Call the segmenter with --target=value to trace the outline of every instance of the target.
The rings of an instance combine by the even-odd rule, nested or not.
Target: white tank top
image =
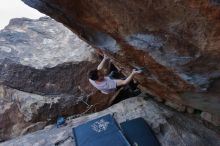
[[[92,85],[103,93],[106,94],[108,94],[115,91],[117,86],[116,81],[112,79],[111,79],[108,77],[104,77],[104,80],[98,84],[94,81],[90,79],[89,80]]]

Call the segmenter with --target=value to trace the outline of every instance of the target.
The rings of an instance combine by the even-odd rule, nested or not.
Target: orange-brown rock
[[[100,48],[112,58],[117,66],[124,69],[125,74],[129,73],[134,66],[141,66],[145,67],[145,72],[136,78],[141,84],[150,94],[188,106],[215,114],[220,115],[220,56],[220,0],[168,0],[164,1],[158,0],[132,0],[120,0],[115,1],[103,0],[22,0],[27,4],[61,22],[85,40],[95,47]]]

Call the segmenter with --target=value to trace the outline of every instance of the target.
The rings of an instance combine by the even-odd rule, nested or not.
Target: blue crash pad
[[[77,127],[73,128],[73,132],[75,137],[76,145],[79,146],[130,146],[130,145],[120,130],[116,122],[111,115],[107,115],[91,121]]]
[[[129,142],[132,146],[160,146],[160,144],[157,139],[150,127],[145,121],[143,118],[139,118],[135,119],[121,123],[121,128],[123,132],[123,133]]]

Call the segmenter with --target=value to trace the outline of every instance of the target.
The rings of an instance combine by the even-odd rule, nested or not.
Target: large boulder
[[[145,72],[136,78],[149,94],[174,102],[205,111],[213,114],[220,115],[220,94],[219,90],[220,86],[220,47],[220,0],[153,0],[141,0],[137,1],[125,0],[116,1],[96,0],[64,0],[22,0],[31,7],[35,8],[44,13],[61,22],[93,46],[100,48],[112,58],[119,67],[124,69],[123,73],[127,74],[135,66],[141,66],[145,68]]]
[[[165,106],[157,103],[149,99],[141,97],[135,97],[133,98],[127,99],[103,111],[68,121],[66,127],[58,128],[51,126],[43,130],[20,137],[0,144],[0,146],[31,146],[29,145],[38,146],[51,146],[55,145],[64,146],[75,146],[75,139],[72,133],[72,128],[88,121],[102,116],[108,114],[114,114],[114,117],[119,123],[139,117],[143,117],[152,128],[162,146],[200,146],[220,146],[220,137],[218,133],[207,128],[198,121],[195,120],[195,119],[181,113],[176,112]]]
[[[25,18],[13,19],[7,27],[0,31],[0,115],[0,141],[15,137],[23,134],[41,129],[51,122],[55,122],[58,115],[67,116],[73,115],[78,116],[83,113],[85,114],[103,109],[108,105],[108,97],[105,97],[89,84],[87,76],[88,71],[96,67],[97,65],[97,56],[94,55],[94,49],[89,45],[81,40],[74,34],[60,23],[48,17],[44,17],[37,20],[33,20]]]
[[[82,86],[86,86],[87,80],[87,71],[90,69],[95,67],[97,59],[94,55],[94,49],[86,43],[81,40],[74,34],[60,23],[48,17],[45,17],[38,20],[33,20],[25,18],[11,20],[8,26],[4,29],[0,31],[0,38],[1,42],[0,47],[0,82],[5,85],[24,91],[45,94],[50,94],[69,93],[73,94],[80,84]],[[75,80],[80,77],[82,80]]]

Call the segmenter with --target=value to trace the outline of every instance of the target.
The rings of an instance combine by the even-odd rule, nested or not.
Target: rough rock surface
[[[4,86],[0,86],[0,130],[1,128],[0,135],[0,139],[3,140],[15,137],[19,135],[22,135],[29,132],[38,130],[44,128],[49,122],[54,121],[57,117],[57,115],[69,116],[74,114],[78,114],[84,110],[86,110],[87,105],[82,100],[86,100],[86,96],[83,97],[79,95],[73,94],[75,95],[53,95],[43,96],[35,94],[24,92]],[[90,112],[95,109],[90,109]]]
[[[124,69],[126,75],[135,66],[141,66],[145,67],[145,73],[137,77],[142,86],[151,94],[165,99],[208,112],[213,114],[220,115],[220,63],[220,48],[220,0],[214,0],[143,0],[136,1],[124,0],[117,1],[95,0],[55,0],[22,0],[27,4],[63,23],[82,38],[94,46],[100,48],[115,60],[115,64]]]
[[[86,74],[89,69],[93,68],[96,63],[96,59],[93,55],[94,50],[75,35],[61,24],[50,18],[45,17],[38,20],[32,20],[24,18],[20,19],[12,19],[7,27],[0,31],[0,82],[5,85],[24,91],[45,94],[74,93],[76,89],[80,84],[85,86],[87,82]],[[82,77],[81,80],[75,80],[79,77]]]
[[[15,137],[29,132],[41,129],[46,125],[52,122],[54,122],[58,115],[68,116],[73,115],[77,115],[84,112],[92,112],[102,110],[108,103],[108,97],[103,98],[103,95],[98,92],[88,83],[87,74],[88,70],[97,66],[97,58],[94,54],[94,49],[90,46],[81,40],[63,25],[48,17],[45,17],[38,20],[32,20],[24,18],[11,20],[9,25],[0,31],[0,141]]]
[[[106,114],[113,114],[119,124],[121,122],[139,117],[143,117],[153,129],[158,139],[162,146],[220,146],[220,135],[210,130],[205,127],[200,123],[181,113],[178,113],[165,106],[161,104],[156,103],[152,100],[141,97],[135,97],[123,101],[103,111],[68,121],[68,125],[64,127],[60,128],[55,128],[51,126],[43,130],[20,137],[0,144],[0,146],[52,146],[56,145],[63,146],[75,146],[75,142],[74,138],[72,134],[72,128],[85,122],[93,119],[97,118]]]
[[[36,69],[51,68],[56,66],[65,62],[70,62],[95,61],[93,56],[90,54],[94,51],[91,46],[81,40],[73,33],[62,24],[48,17],[42,17],[42,18],[35,20],[30,19],[26,18],[17,18],[10,20],[9,25],[4,28],[4,29],[0,31],[0,60],[8,59],[19,64],[32,67]]]

